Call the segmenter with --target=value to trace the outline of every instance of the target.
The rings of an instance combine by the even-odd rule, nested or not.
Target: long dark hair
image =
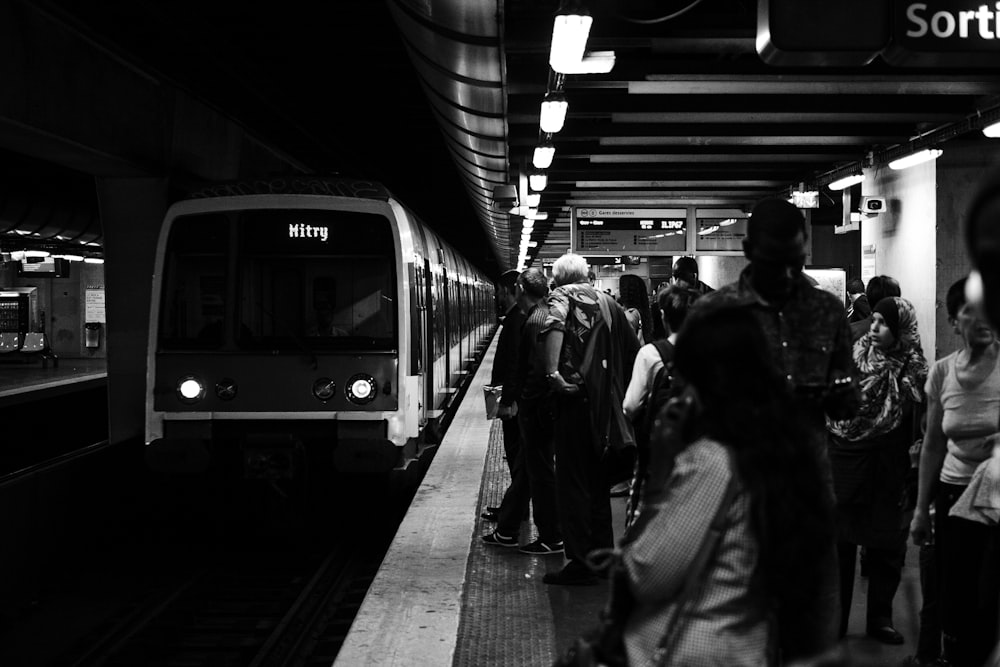
[[[771,360],[770,348],[753,314],[743,307],[720,307],[690,312],[677,338],[675,353],[675,367],[682,381],[694,385],[702,406],[685,431],[687,441],[705,435],[731,448],[738,475],[750,495],[752,526],[761,550],[753,584],[767,597],[769,604],[785,618],[817,605],[821,579],[814,568],[830,554],[834,540],[832,499],[821,471],[819,453],[814,450],[807,430],[797,414],[790,389]]]
[[[635,308],[640,312],[643,337],[645,341],[651,341],[653,333],[653,321],[650,308],[649,297],[644,280],[640,277],[632,274],[623,274],[619,280],[620,303],[625,308]]]

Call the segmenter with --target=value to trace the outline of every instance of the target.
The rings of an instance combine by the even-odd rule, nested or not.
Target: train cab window
[[[397,298],[395,272],[395,246],[389,221],[379,215],[337,211],[254,211],[240,215],[241,239],[239,257],[239,318],[250,334],[239,340],[240,347],[296,351],[305,346],[312,351],[347,349],[396,349]]]
[[[160,346],[165,349],[218,349],[225,339],[226,288],[229,247],[229,227],[227,217],[219,214],[178,217],[172,225],[165,258],[160,318]]]
[[[255,210],[185,216],[175,221],[167,244],[159,347],[164,350],[261,350],[294,353],[334,350],[396,350],[397,302],[395,267],[395,246],[391,225],[384,216],[357,212],[304,210]]]

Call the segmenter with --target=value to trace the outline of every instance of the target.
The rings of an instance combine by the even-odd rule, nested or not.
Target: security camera
[[[874,215],[882,213],[886,210],[886,202],[885,198],[868,196],[869,197],[862,197],[860,205],[860,211],[865,214],[870,215]]]
[[[493,203],[494,209],[504,212],[508,212],[512,209],[518,206],[518,201],[517,188],[513,185],[499,185],[494,187],[493,192]]]

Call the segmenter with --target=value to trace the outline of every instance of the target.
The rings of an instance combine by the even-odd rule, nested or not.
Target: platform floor
[[[594,586],[551,586],[543,583],[542,576],[563,566],[562,555],[531,556],[509,549],[484,544],[480,538],[495,526],[479,517],[487,506],[498,506],[509,481],[499,421],[486,421],[481,391],[492,365],[494,342],[426,476],[337,659],[336,665],[450,665],[461,667],[551,665],[579,633],[595,626],[608,591],[606,581]],[[850,627],[844,646],[864,665],[894,667],[915,651],[920,597],[916,547],[909,547],[902,583],[895,599],[895,624],[907,640],[903,646],[886,646],[863,636],[867,580],[857,577]],[[624,500],[611,498],[617,538],[624,526]],[[530,522],[523,523],[520,538],[522,545],[536,538]]]
[[[0,405],[12,404],[20,400],[30,400],[45,394],[55,394],[69,385],[78,385],[73,389],[83,389],[83,385],[105,383],[107,376],[107,359],[66,359],[60,358],[57,365],[50,362],[47,367],[43,367],[40,361],[27,363],[0,359]]]

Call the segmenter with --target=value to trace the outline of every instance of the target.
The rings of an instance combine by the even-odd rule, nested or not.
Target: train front
[[[384,471],[405,463],[407,445],[416,433],[415,415],[406,413],[407,403],[415,403],[416,388],[400,387],[401,314],[407,294],[399,284],[401,250],[399,222],[388,201],[301,196],[255,196],[199,199],[178,203],[169,211],[161,235],[154,281],[147,386],[147,459],[154,468],[236,474],[248,478],[279,479],[332,471]]]

